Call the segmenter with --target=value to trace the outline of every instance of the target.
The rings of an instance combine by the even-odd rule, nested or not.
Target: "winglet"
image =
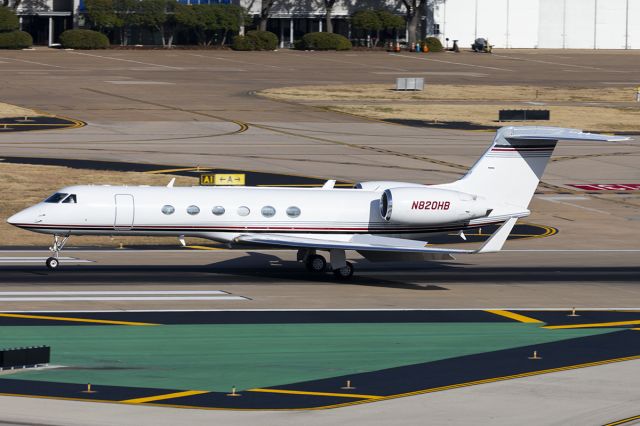
[[[167,187],[172,188],[174,185],[176,178],[172,178],[168,184],[167,183]]]
[[[514,217],[511,217],[500,226],[494,233],[484,244],[481,248],[476,251],[476,253],[488,253],[497,252],[501,250],[506,240],[514,226],[518,218]]]
[[[333,189],[336,182],[336,180],[327,180],[323,186],[322,185],[322,189],[327,190]]]

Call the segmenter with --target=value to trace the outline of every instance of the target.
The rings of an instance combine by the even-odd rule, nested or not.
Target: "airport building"
[[[460,47],[467,47],[477,38],[481,37],[489,40],[490,44],[500,48],[543,48],[566,49],[640,49],[640,0],[446,0],[437,2],[433,7],[434,23],[438,28],[444,41],[458,39]]]
[[[450,44],[456,39],[461,49],[470,46],[476,38],[484,38],[497,48],[615,49],[640,49],[640,0],[422,0],[421,4],[418,37],[435,36],[441,38],[443,44]],[[84,25],[84,5],[82,0],[22,0],[16,10],[20,18],[22,29],[32,34],[35,44],[53,44],[64,30]],[[288,47],[307,32],[326,31],[326,11],[323,0],[275,0],[270,11],[267,29],[275,33],[281,41],[281,47]],[[337,0],[332,10],[333,31],[354,40],[363,35],[352,29],[349,18],[358,10],[370,8],[386,9],[403,17],[407,13],[402,0]],[[234,3],[245,7],[255,19],[259,20],[264,0],[178,0],[186,4]],[[399,40],[407,40],[406,30],[398,33]]]

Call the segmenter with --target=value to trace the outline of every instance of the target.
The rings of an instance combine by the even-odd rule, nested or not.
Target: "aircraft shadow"
[[[331,273],[315,275],[310,273],[298,262],[283,260],[272,254],[261,252],[246,252],[245,256],[204,265],[125,265],[111,266],[95,264],[85,265],[63,265],[58,271],[49,271],[42,265],[5,266],[0,268],[0,283],[40,284],[45,283],[75,285],[100,284],[118,285],[145,284],[245,284],[253,282],[266,285],[292,285],[337,282]],[[459,262],[375,263],[361,260],[355,262],[356,276],[343,284],[421,290],[446,290],[446,285],[462,283],[488,283],[497,284],[532,283],[536,284],[613,282],[618,283],[640,283],[640,266],[593,267],[585,266],[566,267],[516,266],[512,267],[471,265]]]

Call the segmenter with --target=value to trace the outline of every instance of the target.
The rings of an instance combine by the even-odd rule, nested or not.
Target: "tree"
[[[19,26],[19,22],[18,18],[14,12],[14,11],[7,7],[3,6],[0,9],[0,32],[6,32],[18,30]]]
[[[140,0],[137,11],[138,17],[138,22],[143,26],[157,30],[160,34],[163,47],[171,48],[176,28],[175,11],[177,3],[176,0]]]
[[[22,0],[14,0],[12,4],[11,4],[10,0],[2,0],[0,7],[3,7],[12,9],[13,11],[17,10],[20,5],[22,2]]]
[[[85,0],[85,5],[87,12],[87,16],[95,28],[102,32],[106,29],[110,29],[118,27],[122,25],[121,21],[117,16],[114,10],[114,6],[112,0]]]
[[[267,26],[268,20],[270,16],[270,13],[276,1],[277,0],[262,0],[259,25],[259,30],[263,31],[267,31]]]
[[[137,12],[138,4],[138,0],[112,0],[113,4],[113,11],[117,17],[115,27],[119,28],[121,45],[125,46],[128,44],[129,34],[131,27],[139,24],[139,17]]]
[[[235,5],[218,5],[214,6],[218,9],[218,27],[223,33],[220,45],[225,44],[229,32],[238,32],[243,22],[244,9]]]
[[[326,12],[326,32],[331,33],[333,33],[333,29],[332,16],[333,8],[337,0],[324,0],[324,4]]]
[[[406,20],[408,24],[408,32],[409,38],[408,43],[415,43],[417,40],[417,28],[420,17],[421,12],[425,5],[427,0],[401,0],[406,9]]]
[[[376,12],[381,23],[381,27],[388,32],[391,31],[393,34],[397,30],[401,29],[405,27],[405,21],[403,18],[385,10],[377,10]]]
[[[362,10],[355,12],[352,18],[352,24],[354,28],[367,32],[368,36],[370,36],[372,31],[376,31],[377,34],[383,28],[382,23],[378,15],[379,14],[372,10]],[[378,35],[373,45],[377,44],[377,40],[379,37]]]

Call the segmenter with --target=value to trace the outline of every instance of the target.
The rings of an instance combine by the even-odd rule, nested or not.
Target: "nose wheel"
[[[59,265],[59,260],[54,257],[49,257],[46,261],[46,265],[48,269],[53,270],[57,269]]]
[[[59,265],[59,255],[62,249],[66,243],[69,237],[67,236],[63,237],[57,236],[59,235],[54,235],[53,240],[53,245],[48,249],[54,253],[52,257],[47,258],[46,265],[49,270],[54,270],[58,269]]]

